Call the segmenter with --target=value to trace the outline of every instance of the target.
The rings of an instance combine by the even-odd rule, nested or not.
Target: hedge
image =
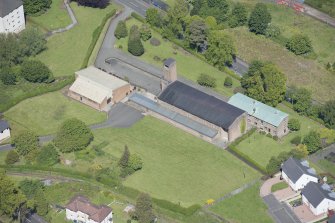
[[[59,78],[54,81],[54,82],[50,84],[46,84],[46,86],[37,87],[32,91],[23,95],[13,98],[13,99],[6,103],[1,103],[0,106],[0,111],[3,112],[14,106],[20,102],[28,98],[34,97],[40,95],[50,92],[56,91],[61,89],[70,84],[74,81],[74,75],[72,76]]]
[[[99,38],[104,27],[106,23],[111,17],[115,15],[116,11],[114,8],[113,10],[106,15],[103,19],[99,26],[95,29],[92,35],[92,39],[88,49],[81,68],[86,68],[88,64],[88,62],[92,53]]]

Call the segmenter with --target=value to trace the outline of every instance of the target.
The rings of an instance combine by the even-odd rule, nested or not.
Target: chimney
[[[171,83],[177,80],[177,71],[176,62],[173,58],[169,58],[164,61],[163,71],[164,77],[165,80]]]

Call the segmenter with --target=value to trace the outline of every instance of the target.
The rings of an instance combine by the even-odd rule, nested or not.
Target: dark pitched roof
[[[7,121],[3,120],[0,120],[0,132],[1,132],[9,128],[10,127]]]
[[[75,212],[79,211],[88,215],[90,219],[100,223],[101,222],[112,212],[111,208],[105,205],[103,205],[97,206],[91,203],[86,197],[80,196],[79,195],[73,198],[72,198],[70,202],[66,205],[66,208],[70,210]]]
[[[0,0],[0,17],[4,17],[10,13],[14,10],[21,6],[23,4],[22,1],[23,0]]]
[[[227,131],[233,122],[240,116],[246,112],[229,104],[213,96],[207,94],[201,91],[183,83],[178,81],[176,81],[171,84],[160,94],[159,99],[163,101],[187,112],[207,121],[220,127]]]
[[[176,62],[173,58],[169,58],[164,61],[164,66],[170,67],[172,64]]]
[[[282,170],[290,179],[293,183],[296,183],[300,178],[302,176],[305,174],[316,177],[317,179],[317,176],[314,169],[310,168],[307,161],[301,161],[290,157],[289,159],[284,162],[282,166]]]
[[[331,191],[330,186],[327,184],[321,184],[313,182],[309,182],[302,190],[302,195],[305,196],[309,203],[315,208],[325,199],[327,199],[335,201],[335,193]]]

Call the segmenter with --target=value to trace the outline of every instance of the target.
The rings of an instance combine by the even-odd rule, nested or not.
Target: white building
[[[0,120],[0,142],[4,140],[9,138],[10,136],[10,127],[7,121],[3,120]]]
[[[283,163],[282,168],[282,177],[289,185],[294,191],[297,191],[303,189],[309,182],[313,182],[317,183],[318,182],[318,178],[314,169],[309,167],[309,163],[306,161],[302,161],[295,159],[291,157],[286,161]]]
[[[330,185],[326,184],[320,184],[313,182],[309,182],[304,188],[302,191],[302,199],[303,203],[307,205],[310,209],[314,215],[319,215],[324,214],[328,212],[328,210],[331,210],[335,209],[335,193],[331,191]]]
[[[0,0],[0,33],[18,33],[24,29],[25,29],[25,23],[24,10],[22,0]]]
[[[66,206],[66,218],[69,220],[75,221],[79,223],[113,223],[113,218],[112,210],[109,206],[103,205],[97,206],[93,204],[86,198],[82,196],[75,196]]]

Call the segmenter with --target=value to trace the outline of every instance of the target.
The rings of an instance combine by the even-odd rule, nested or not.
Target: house
[[[229,99],[228,103],[245,111],[248,113],[248,125],[251,129],[251,127],[255,127],[261,131],[263,131],[274,136],[281,137],[288,134],[288,114],[285,113],[279,110],[251,98],[240,93],[237,93]]]
[[[108,106],[117,103],[127,96],[132,90],[131,85],[127,82],[111,75],[107,73],[92,66],[91,66],[82,70],[75,72],[76,79],[68,91],[68,95],[72,98],[101,111],[106,110]]]
[[[330,218],[327,220],[327,223],[335,223],[335,215],[334,214],[328,217]]]
[[[3,120],[0,120],[0,142],[4,140],[9,138],[10,136],[10,127],[7,121]]]
[[[66,218],[75,222],[88,223],[113,223],[113,215],[112,210],[109,206],[103,205],[97,206],[91,203],[86,197],[81,196],[77,196],[73,198],[72,198],[70,202],[66,205]]]
[[[282,172],[281,170],[282,177],[289,185],[294,191],[297,191],[303,189],[309,182],[313,182],[317,183],[318,181],[318,177],[316,174],[315,170],[309,167],[309,163],[306,161],[297,160],[297,159],[291,157],[282,164]]]
[[[310,209],[314,215],[319,215],[324,214],[331,210],[335,209],[335,192],[333,192],[328,184],[321,184],[313,182],[309,182],[302,190],[301,195],[302,193],[302,199],[303,203],[307,205]]]
[[[0,33],[18,33],[21,31],[25,29],[25,21],[23,4],[22,0],[0,0]]]
[[[246,112],[218,98],[208,94],[191,86],[179,81],[174,81],[173,83],[169,84],[163,92],[158,96],[158,103],[162,106],[200,123],[206,126],[217,130],[220,138],[224,139],[228,142],[231,142],[242,135],[247,130],[246,116]]]

